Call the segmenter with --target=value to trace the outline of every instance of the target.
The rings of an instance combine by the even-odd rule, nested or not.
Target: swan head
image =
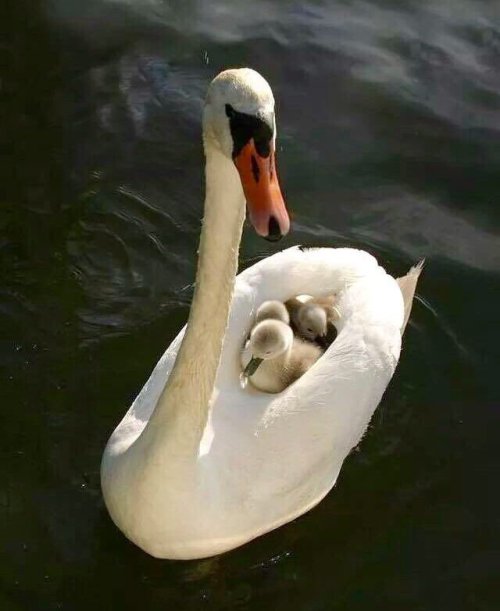
[[[301,335],[307,339],[314,340],[318,337],[324,337],[327,333],[327,316],[324,308],[317,304],[311,303],[312,304],[305,303],[299,310],[297,314],[297,326]]]
[[[290,349],[293,343],[293,332],[289,325],[279,320],[271,319],[266,319],[254,326],[251,332],[247,347],[252,356],[250,361],[245,368],[243,374],[248,377],[253,375],[263,361],[279,357]]]
[[[255,318],[256,323],[257,323],[266,319],[276,319],[288,324],[290,323],[290,317],[286,306],[281,301],[273,300],[269,300],[262,303],[257,310]]]
[[[275,156],[276,131],[273,93],[267,81],[253,69],[243,68],[227,70],[219,74],[210,84],[205,103],[203,118],[203,129],[205,148],[215,147],[234,164],[239,174],[244,194],[247,202],[250,220],[259,235],[273,241],[279,239],[289,231],[290,221],[281,192],[276,171]]]

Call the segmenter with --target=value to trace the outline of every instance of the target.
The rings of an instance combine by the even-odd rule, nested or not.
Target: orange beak
[[[239,154],[233,159],[239,173],[248,207],[250,221],[259,235],[273,241],[277,240],[288,233],[290,226],[290,221],[281,192],[276,171],[274,147],[271,147],[270,154],[266,157],[261,157],[257,152],[253,138],[241,149]]]

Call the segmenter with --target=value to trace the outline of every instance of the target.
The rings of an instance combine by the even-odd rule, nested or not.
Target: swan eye
[[[267,158],[270,154],[274,128],[272,124],[267,120],[259,116],[246,114],[235,110],[230,104],[226,104],[224,109],[229,120],[231,135],[233,139],[233,158],[237,157],[245,145],[252,139],[254,140],[255,148],[260,157]]]

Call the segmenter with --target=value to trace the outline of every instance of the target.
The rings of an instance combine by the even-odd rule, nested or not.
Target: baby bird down
[[[308,296],[301,296],[287,300],[285,304],[289,313],[291,323],[299,336],[310,341],[315,341],[324,339],[330,332],[334,322],[340,318],[340,313],[335,305],[335,297],[331,296],[320,298],[315,298]]]
[[[276,319],[288,324],[290,323],[290,316],[287,308],[283,302],[276,300],[269,300],[263,302],[256,311],[255,322],[256,323],[266,319]]]
[[[250,336],[241,354],[241,363],[244,369],[243,378],[249,378],[253,386],[262,391],[270,393],[277,393],[282,391],[299,378],[322,356],[323,351],[316,345],[295,337],[290,326],[281,320],[271,319],[265,319],[255,325],[251,331]]]

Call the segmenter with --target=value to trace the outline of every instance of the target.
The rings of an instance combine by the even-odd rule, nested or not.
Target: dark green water
[[[478,0],[390,1],[226,1],[169,3],[151,0],[121,2],[54,0],[38,6],[23,0],[2,7],[0,106],[1,136],[6,145],[0,168],[0,313],[1,410],[0,513],[0,610],[173,609],[491,611],[500,609],[500,490],[498,361],[500,289],[500,4]],[[295,220],[294,232],[276,247],[246,232],[242,248],[242,266],[290,244],[360,246],[375,254],[392,273],[401,274],[420,257],[427,258],[400,365],[360,447],[348,458],[333,493],[308,515],[242,548],[212,560],[186,563],[153,560],[127,542],[109,521],[99,490],[99,461],[107,437],[186,318],[190,301],[202,199],[201,104],[208,81],[223,67],[248,64],[262,72],[272,84],[278,104],[279,164],[283,188]]]

